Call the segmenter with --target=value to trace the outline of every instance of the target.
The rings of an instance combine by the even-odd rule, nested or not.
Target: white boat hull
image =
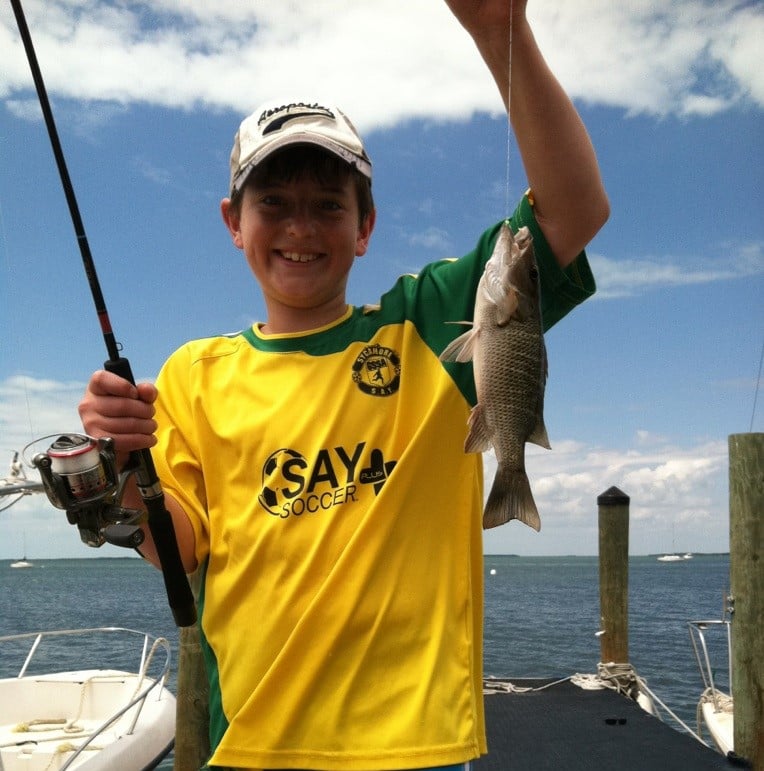
[[[27,661],[18,676],[0,679],[0,771],[142,771],[156,766],[171,750],[174,742],[176,700],[164,684],[166,669],[156,678],[149,675],[150,652],[135,671],[105,668],[35,674],[26,674]]]
[[[710,698],[701,702],[701,714],[703,722],[714,743],[721,753],[725,756],[734,749],[734,718],[731,699],[728,706],[718,709]]]

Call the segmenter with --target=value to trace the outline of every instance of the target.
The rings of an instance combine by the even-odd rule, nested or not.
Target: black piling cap
[[[615,486],[613,486],[597,497],[597,504],[600,506],[605,506],[628,505],[630,501],[629,496]]]

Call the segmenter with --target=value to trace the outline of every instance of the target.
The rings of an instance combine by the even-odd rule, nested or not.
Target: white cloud
[[[300,89],[342,103],[364,131],[386,127],[412,117],[464,118],[474,111],[498,111],[502,105],[471,40],[441,2],[434,0],[359,2],[351,0],[246,3],[169,0],[114,5],[94,0],[28,0],[26,14],[48,89],[57,97],[120,103],[143,102],[179,109],[216,108],[247,112],[261,99]],[[625,109],[629,113],[709,115],[746,101],[764,105],[764,72],[759,65],[759,45],[764,33],[764,15],[759,4],[742,5],[734,0],[612,3],[608,0],[571,0],[562,4],[530,3],[529,17],[550,64],[572,97]],[[0,46],[5,53],[0,80],[0,96],[16,100],[30,89],[31,81],[11,10],[4,4],[0,10]]]
[[[450,252],[453,248],[448,233],[441,228],[434,227],[430,227],[425,230],[411,235],[408,242],[413,246],[421,247],[435,251],[441,254]]]
[[[41,379],[23,375],[14,375],[0,382],[0,473],[4,474],[14,452],[20,452],[32,442],[44,436],[81,430],[77,409],[77,405],[84,391],[85,384],[77,382],[62,382],[49,379]],[[31,460],[36,448],[31,448],[26,454],[27,460]]]
[[[18,118],[29,121],[42,120],[42,113],[39,101],[36,99],[6,99],[4,103],[7,110],[13,115]]]
[[[598,294],[594,296],[601,300],[635,295],[648,290],[673,286],[707,283],[716,281],[751,277],[764,273],[764,246],[759,242],[734,246],[721,244],[715,252],[722,257],[710,258],[703,255],[688,259],[678,259],[671,255],[638,259],[611,259],[602,255],[590,254],[589,258],[593,271],[597,277]]]
[[[556,441],[552,451],[544,451],[528,445],[526,462],[532,489],[542,520],[542,531],[537,534],[517,522],[486,532],[485,540],[487,553],[510,552],[544,554],[596,554],[598,546],[597,523],[597,497],[614,485],[630,497],[630,554],[652,553],[671,550],[675,531],[683,539],[677,548],[715,552],[728,550],[728,516],[727,445],[725,441],[703,443],[688,447],[677,446],[664,437],[653,437],[647,432],[639,430],[628,447],[621,449],[589,447],[574,441]],[[497,461],[491,452],[484,455],[488,491]]]
[[[634,0],[628,3],[612,3],[607,0],[588,0],[580,3],[565,3],[561,7],[530,3],[528,14],[535,23],[536,34],[553,68],[572,95],[594,102],[622,107],[633,113],[700,115],[725,109],[746,98],[763,104],[761,90],[764,80],[756,63],[764,19],[759,6],[743,7],[732,0],[712,3],[701,0],[679,0],[669,3],[652,0]],[[586,45],[576,44],[581,39],[570,35],[572,29],[586,30]]]

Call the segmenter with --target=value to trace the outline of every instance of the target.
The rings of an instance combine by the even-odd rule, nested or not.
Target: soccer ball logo
[[[304,477],[300,472],[308,467],[307,461],[301,453],[287,448],[282,448],[273,452],[268,458],[263,466],[261,494],[257,497],[259,502],[270,514],[281,516],[284,503],[293,499],[303,491],[305,481]]]

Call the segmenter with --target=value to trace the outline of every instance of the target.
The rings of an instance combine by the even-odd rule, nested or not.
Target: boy
[[[402,277],[375,307],[353,308],[345,302],[345,286],[354,258],[367,252],[375,218],[370,186],[371,164],[351,123],[333,106],[300,101],[265,105],[241,124],[231,157],[231,189],[220,208],[234,244],[242,250],[263,292],[268,317],[239,335],[188,342],[169,358],[156,383],[134,386],[106,372],[94,373],[79,409],[86,432],[95,436],[112,436],[122,459],[133,449],[157,445],[154,456],[186,570],[202,570],[199,612],[210,690],[211,768],[340,770],[461,769],[486,750],[482,706],[482,458],[462,452],[467,418],[476,396],[469,366],[444,367],[437,356],[460,329],[445,322],[471,318],[476,287],[499,227],[489,229],[468,256],[427,266],[417,277]],[[518,206],[511,225],[530,227],[541,274],[546,328],[595,290],[582,249],[607,218],[608,209],[593,150],[577,113],[542,59],[525,18],[525,2],[448,0],[449,6],[473,38],[506,99],[510,20],[512,29],[512,122],[532,191]],[[150,537],[141,549],[155,563]]]

